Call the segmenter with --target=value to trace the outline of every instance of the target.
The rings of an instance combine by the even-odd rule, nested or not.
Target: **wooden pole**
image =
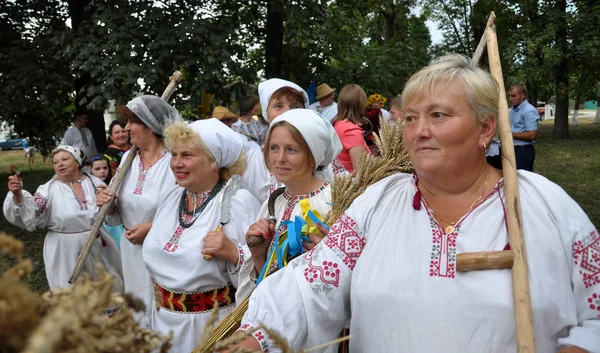
[[[461,253],[457,255],[456,268],[456,272],[462,272],[492,269],[508,269],[512,268],[513,264],[514,253],[510,250],[506,250],[504,251],[482,252]]]
[[[487,39],[487,28],[494,26],[495,21],[496,17],[494,12],[491,12],[489,16],[488,17],[485,29],[483,34],[477,47],[473,57],[472,60],[474,63],[478,64],[486,47]]]
[[[118,173],[111,183],[109,189],[112,196],[110,200],[101,207],[95,218],[94,223],[91,229],[86,242],[77,260],[76,264],[68,281],[71,285],[76,282],[90,253],[98,233],[104,222],[104,219],[114,201],[114,196],[118,191],[134,160],[137,150],[137,146],[132,146],[126,159],[120,168]],[[182,75],[178,70],[170,77],[170,82],[160,98],[166,101],[171,97],[181,79]]]
[[[498,125],[500,134],[501,146],[507,221],[511,249],[514,255],[514,261],[512,269],[513,299],[516,330],[517,352],[522,353],[532,353],[536,352],[534,335],[530,293],[529,289],[528,270],[523,232],[522,218],[518,188],[518,180],[515,155],[513,144],[512,131],[509,118],[508,106],[503,78],[495,26],[486,27],[487,50],[491,74],[499,84],[500,92]]]

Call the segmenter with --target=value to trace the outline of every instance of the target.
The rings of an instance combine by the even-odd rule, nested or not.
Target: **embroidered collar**
[[[283,197],[288,201],[298,201],[304,199],[313,197],[321,193],[329,184],[328,182],[324,182],[322,186],[318,188],[318,189],[306,194],[300,195],[290,195],[287,190],[283,193]]]

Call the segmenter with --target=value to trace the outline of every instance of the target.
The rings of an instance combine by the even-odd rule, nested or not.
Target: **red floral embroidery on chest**
[[[579,267],[579,272],[581,275],[585,287],[588,288],[600,283],[600,234],[597,229],[591,232],[581,240],[574,242],[572,246],[574,263]]]

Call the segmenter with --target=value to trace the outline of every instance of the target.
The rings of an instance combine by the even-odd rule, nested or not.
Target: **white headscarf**
[[[238,159],[241,153],[244,144],[241,135],[237,133],[215,118],[204,120],[199,120],[189,124],[188,127],[199,134],[201,139],[208,148],[217,162],[220,168],[226,168],[232,166]]]
[[[75,159],[80,167],[86,162],[87,162],[87,157],[85,153],[80,148],[72,146],[62,145],[57,147],[52,151],[52,155],[56,154],[57,152],[64,151],[70,153]]]
[[[315,111],[308,109],[292,109],[280,115],[270,123],[269,135],[273,129],[273,126],[279,122],[285,121],[295,127],[300,133],[306,142],[314,158],[316,168],[324,169],[338,156],[342,149],[342,144],[331,123]]]
[[[181,118],[179,112],[160,97],[151,95],[143,95],[130,100],[126,106],[148,127],[156,134],[163,137],[164,127],[169,122]]]
[[[274,78],[261,82],[258,87],[258,90],[260,102],[263,114],[267,121],[269,120],[267,113],[268,104],[270,99],[274,92],[283,87],[290,87],[299,91],[303,93],[305,100],[305,108],[308,108],[308,104],[309,100],[308,95],[304,89],[298,85],[292,82],[276,78]]]

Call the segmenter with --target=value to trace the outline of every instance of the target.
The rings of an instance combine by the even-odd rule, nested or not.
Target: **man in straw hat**
[[[319,112],[322,116],[331,121],[337,114],[337,103],[334,102],[336,88],[331,88],[328,84],[324,83],[316,87],[316,95],[315,99],[318,101],[310,105],[309,108]]]
[[[238,115],[232,112],[227,108],[223,106],[216,106],[213,110],[212,114],[212,118],[216,118],[217,119],[226,125],[230,128],[231,128],[234,123],[238,121]]]

